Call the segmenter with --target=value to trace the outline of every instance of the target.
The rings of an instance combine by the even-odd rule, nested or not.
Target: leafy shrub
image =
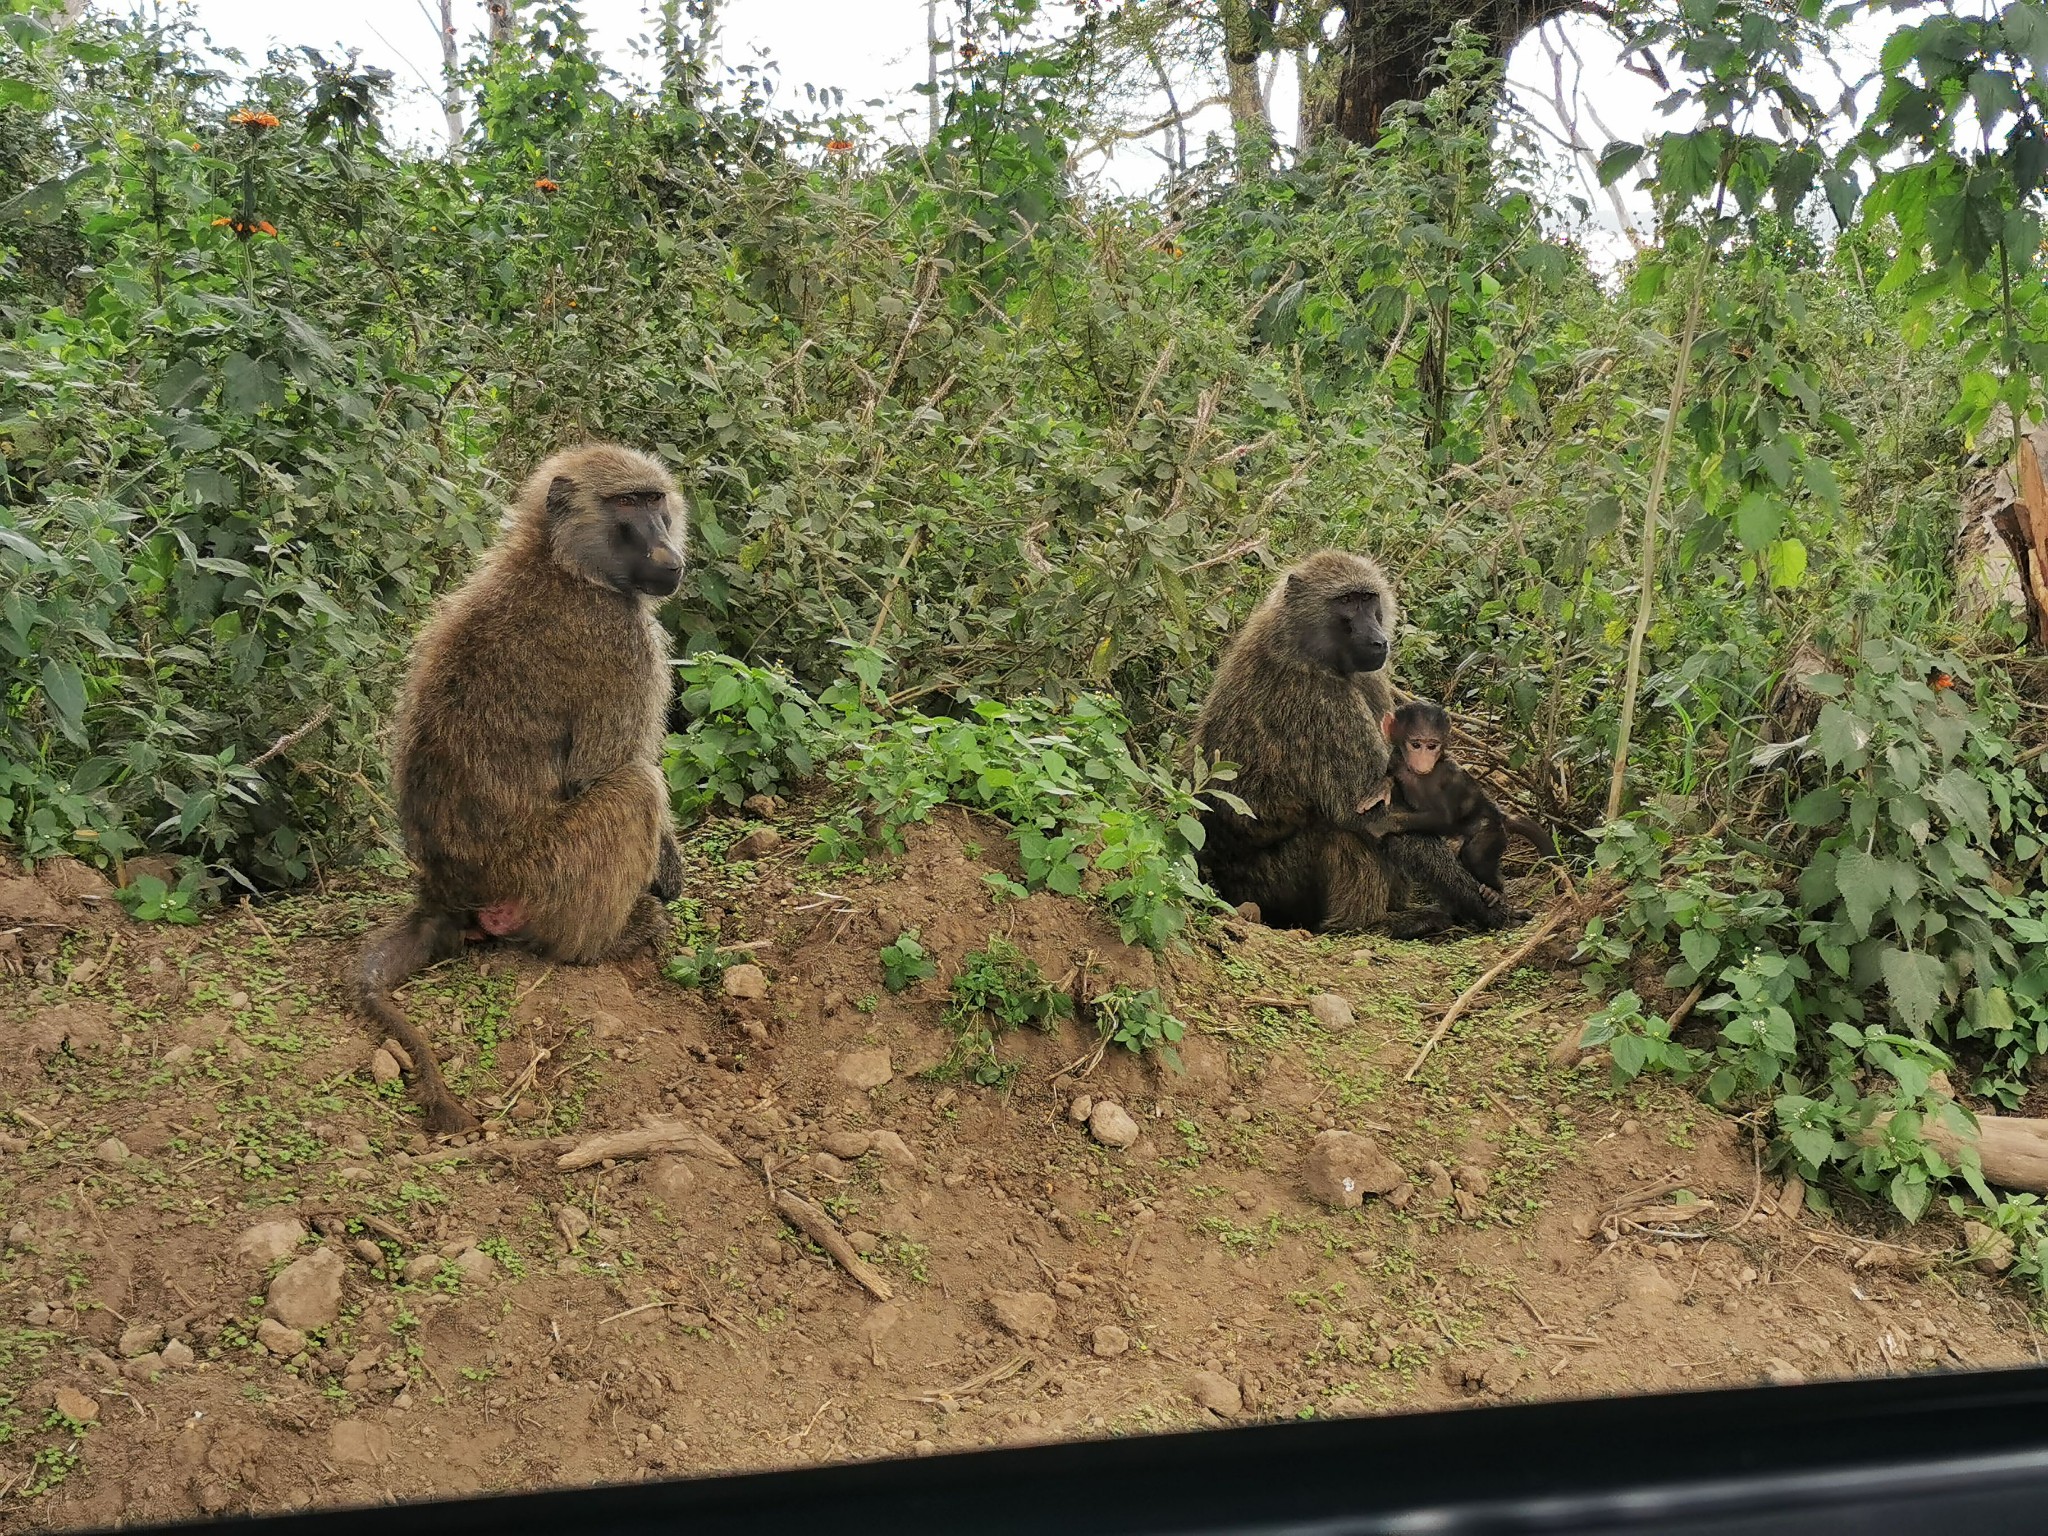
[[[687,824],[717,802],[736,807],[752,795],[779,791],[812,772],[830,727],[815,703],[794,684],[774,670],[753,667],[718,653],[701,652],[678,664],[678,707],[690,719],[685,731],[667,737],[662,764],[676,815]]]
[[[912,985],[936,974],[936,963],[920,943],[917,929],[900,932],[895,942],[880,949],[879,958],[885,984],[891,992],[902,992]]]
[[[1667,986],[1703,989],[1699,1012],[1720,1021],[1712,1046],[1695,1056],[1624,991],[1595,1019],[1585,1039],[1610,1046],[1618,1075],[1708,1068],[1703,1090],[1713,1102],[1769,1099],[1794,1164],[1809,1180],[1831,1165],[1861,1189],[1885,1194],[1908,1220],[1925,1210],[1934,1182],[1959,1172],[1921,1135],[1924,1116],[1968,1127],[1936,1073],[1964,1072],[1968,1091],[2014,1107],[2027,1090],[2027,1068],[2048,1049],[2048,895],[2036,878],[2048,841],[2048,796],[2008,734],[2015,710],[1992,689],[1973,703],[1955,663],[1896,640],[1869,639],[1844,672],[1814,672],[1800,684],[1820,705],[1798,752],[1783,853],[1757,843],[1731,851],[1713,839],[1680,848],[1673,827],[1644,815],[1610,830],[1597,861],[1631,879],[1622,917],[1589,928],[1586,947],[1611,971],[1645,947],[1672,955]]]
[[[1172,1069],[1181,1070],[1181,1062],[1174,1045],[1184,1037],[1185,1024],[1165,1010],[1158,990],[1118,986],[1093,999],[1091,1005],[1099,1031],[1107,1041],[1140,1055],[1156,1049]]]
[[[1039,966],[1002,937],[992,936],[985,948],[968,953],[954,979],[943,1021],[956,1037],[947,1059],[932,1071],[935,1078],[950,1080],[966,1075],[981,1086],[1001,1086],[1013,1079],[1019,1064],[1001,1062],[996,1050],[999,1037],[1025,1026],[1049,1031],[1058,1019],[1073,1014],[1073,999],[1047,982]]]

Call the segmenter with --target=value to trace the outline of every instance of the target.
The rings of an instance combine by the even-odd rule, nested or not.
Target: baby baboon
[[[1504,890],[1500,866],[1511,832],[1547,852],[1557,852],[1556,840],[1533,820],[1503,811],[1445,751],[1450,731],[1449,716],[1438,704],[1415,700],[1384,716],[1382,723],[1391,753],[1387,780],[1358,807],[1379,835],[1421,834],[1460,838],[1459,862],[1475,879],[1497,892]]]
[[[661,903],[680,893],[681,871],[659,759],[671,686],[667,641],[654,610],[680,585],[684,553],[684,513],[671,478],[653,459],[623,447],[596,443],[555,455],[533,472],[513,505],[506,532],[478,571],[440,606],[417,640],[395,723],[392,778],[405,842],[416,867],[416,902],[409,915],[368,939],[357,976],[362,1007],[411,1055],[416,1095],[437,1134],[472,1129],[478,1122],[449,1095],[429,1045],[393,1001],[392,989],[429,964],[460,952],[474,925],[560,963],[589,963],[651,944],[665,926]]]
[[[1357,808],[1385,780],[1389,750],[1379,722],[1393,707],[1387,664],[1397,614],[1392,584],[1374,561],[1345,551],[1322,551],[1287,572],[1263,600],[1225,656],[1195,728],[1200,752],[1238,765],[1233,791],[1254,813],[1250,818],[1220,808],[1205,814],[1204,874],[1231,903],[1254,902],[1268,923],[1345,931],[1380,926],[1411,937],[1458,922],[1486,928],[1505,926],[1518,918],[1500,896],[1471,879],[1440,837],[1378,836]],[[1411,890],[1447,910],[1425,909],[1388,920],[1389,909]]]

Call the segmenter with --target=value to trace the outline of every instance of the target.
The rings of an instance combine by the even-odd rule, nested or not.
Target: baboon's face
[[[1380,671],[1387,664],[1389,645],[1385,624],[1387,607],[1384,595],[1370,585],[1341,590],[1325,599],[1321,613],[1312,617],[1306,648],[1314,659],[1343,676]]]
[[[1392,749],[1409,773],[1424,779],[1433,773],[1442,758],[1449,735],[1449,718],[1440,708],[1411,703],[1385,719],[1386,732]]]
[[[645,489],[604,497],[600,505],[611,520],[610,536],[617,552],[618,567],[629,590],[663,599],[678,590],[683,566],[679,544],[673,527],[674,509],[667,493],[658,489]]]
[[[556,558],[589,580],[622,593],[664,599],[678,590],[683,570],[683,537],[678,500],[663,486],[628,484],[620,488],[579,487],[569,476],[559,476],[549,488],[547,506]]]

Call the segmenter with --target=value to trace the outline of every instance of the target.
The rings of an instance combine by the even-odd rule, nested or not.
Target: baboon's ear
[[[1395,715],[1391,712],[1383,714],[1382,725],[1383,732],[1390,741],[1395,737]]]
[[[1289,599],[1296,598],[1300,593],[1303,583],[1299,574],[1289,573],[1286,584],[1286,592]]]
[[[557,476],[550,483],[545,502],[545,513],[551,523],[566,517],[574,507],[576,484],[572,478],[565,476]]]

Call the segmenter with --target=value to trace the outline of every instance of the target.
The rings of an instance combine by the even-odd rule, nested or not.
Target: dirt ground
[[[1240,1421],[1444,1407],[1456,1403],[2005,1364],[2038,1358],[2022,1298],[1945,1254],[1958,1235],[1934,1220],[1904,1234],[1794,1210],[1758,1164],[1749,1129],[1664,1086],[1612,1089],[1603,1059],[1558,1066],[1551,1048],[1588,1010],[1560,946],[1494,987],[1416,1076],[1402,1077],[1443,1006],[1517,941],[1497,935],[1432,946],[1218,925],[1177,956],[1131,949],[1083,902],[1002,894],[1003,830],[945,810],[901,858],[820,884],[794,837],[753,863],[727,859],[741,822],[703,828],[691,846],[698,920],[725,945],[751,943],[766,995],[749,999],[745,971],[689,989],[646,966],[572,971],[481,948],[419,980],[406,997],[466,1100],[491,1118],[486,1140],[432,1145],[338,984],[363,928],[398,909],[396,884],[314,894],[182,928],[132,922],[73,865],[0,886],[0,1527],[45,1529],[739,1469]],[[1003,1036],[1006,1087],[932,1079],[954,1039],[941,1024],[951,978],[995,933],[1072,991],[1156,986],[1188,1028],[1178,1072],[1097,1042],[1087,1022]],[[1386,1190],[1347,1210],[1311,1198],[1306,1170],[1319,1134],[1359,1133],[1358,1185]],[[811,1201],[869,1262],[882,1301],[780,1218],[770,1188]],[[652,1120],[669,1130],[669,1153],[556,1166],[588,1138]],[[877,952],[915,927],[939,974],[891,994]],[[1107,1147],[1073,1113],[1081,1096],[1128,1112],[1136,1144]]]

